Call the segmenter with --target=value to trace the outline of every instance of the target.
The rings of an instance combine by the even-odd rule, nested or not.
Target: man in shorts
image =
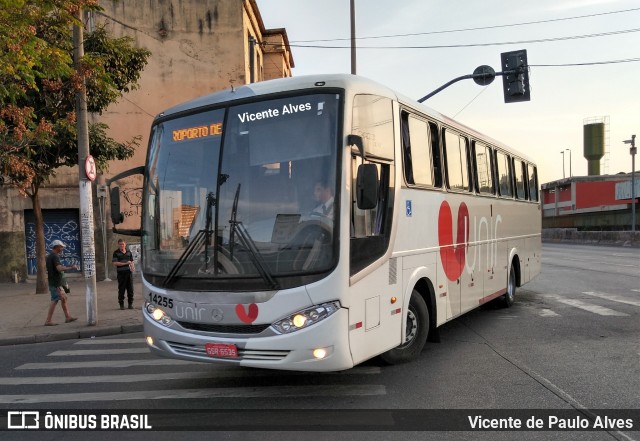
[[[52,249],[51,253],[46,257],[46,265],[48,277],[48,285],[51,297],[51,302],[48,311],[47,318],[45,322],[45,326],[54,326],[58,324],[52,322],[52,317],[59,300],[65,316],[65,322],[68,323],[78,319],[71,316],[68,309],[67,296],[63,287],[64,271],[75,269],[79,269],[78,265],[68,266],[63,266],[60,260],[60,255],[66,245],[61,240],[54,240],[51,245]]]

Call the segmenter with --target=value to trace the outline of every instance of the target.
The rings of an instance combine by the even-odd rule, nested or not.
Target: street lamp
[[[564,155],[565,151],[561,151],[560,153],[562,154],[563,162],[563,180],[565,177],[565,166]]]
[[[566,149],[564,150],[569,152],[569,157],[570,173],[570,177],[572,177],[572,168],[571,153],[571,149]]]
[[[632,216],[632,220],[631,231],[635,233],[636,218],[635,207],[636,203],[635,198],[636,198],[635,191],[635,156],[637,152],[637,148],[635,146],[635,139],[636,135],[632,135],[631,140],[624,140],[623,143],[631,145],[630,150],[630,154],[632,158],[631,188],[631,200]]]

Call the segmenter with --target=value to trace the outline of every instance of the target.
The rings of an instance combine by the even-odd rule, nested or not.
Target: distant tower
[[[583,132],[584,152],[584,156],[588,162],[588,176],[601,175],[600,166],[600,160],[605,156],[606,144],[606,135],[608,132],[608,117],[597,117],[595,118],[589,118],[584,120]]]

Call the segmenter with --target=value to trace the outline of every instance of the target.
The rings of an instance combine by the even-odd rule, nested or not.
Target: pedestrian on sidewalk
[[[134,297],[132,272],[135,270],[133,256],[130,250],[127,249],[125,239],[119,239],[118,244],[119,248],[113,252],[112,264],[117,267],[118,291],[118,301],[121,310],[124,310],[124,298],[125,290],[127,291],[128,309],[133,309],[133,297]]]
[[[51,245],[52,249],[51,253],[46,257],[46,266],[48,278],[48,285],[51,297],[51,301],[45,323],[45,326],[54,326],[58,324],[52,322],[52,317],[59,300],[61,302],[61,306],[65,315],[65,322],[68,323],[78,319],[71,316],[67,302],[68,298],[63,287],[65,282],[64,271],[75,269],[79,269],[79,265],[66,266],[62,265],[59,256],[66,245],[60,240],[54,240]]]

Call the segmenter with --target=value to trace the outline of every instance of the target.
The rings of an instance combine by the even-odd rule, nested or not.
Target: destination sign
[[[172,133],[173,141],[178,142],[186,140],[190,140],[212,136],[217,136],[222,135],[222,123],[213,123],[213,124],[174,130]]]

